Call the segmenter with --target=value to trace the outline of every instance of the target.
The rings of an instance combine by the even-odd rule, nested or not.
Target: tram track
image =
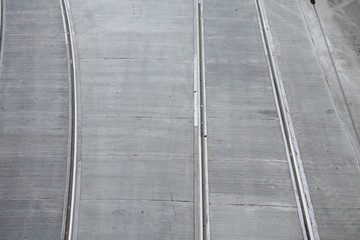
[[[65,224],[64,231],[64,240],[71,240],[73,233],[73,226],[75,206],[76,181],[77,165],[77,114],[78,116],[77,109],[77,82],[76,73],[75,54],[73,36],[73,31],[71,23],[69,6],[69,2],[66,0],[60,0],[60,3],[64,26],[66,44],[68,51],[68,69],[69,75],[70,97],[70,114],[71,118],[70,123],[70,158],[68,162],[68,179],[67,188],[68,190],[67,195]]]
[[[1,74],[2,68],[3,50],[4,45],[5,27],[5,0],[0,0],[0,72]]]
[[[311,240],[319,240],[312,211],[310,197],[306,185],[306,180],[298,158],[298,152],[292,127],[285,95],[277,71],[272,53],[272,46],[271,46],[266,17],[261,0],[255,0],[264,44],[264,48],[266,53],[277,107],[281,126],[297,199],[297,203],[299,210],[300,219],[303,229],[304,239]],[[210,240],[209,192],[208,169],[207,142],[206,104],[205,71],[204,40],[203,0],[195,0],[195,14],[194,18],[196,30],[196,36],[195,65],[196,69],[194,85],[195,128],[198,123],[198,138],[199,144],[198,149],[199,153],[198,160],[199,180],[198,185],[198,216],[195,220],[200,222],[194,225],[202,228],[197,230],[197,239],[202,240]],[[64,240],[71,240],[73,235],[76,184],[77,160],[77,88],[75,53],[73,37],[73,31],[70,17],[69,4],[68,0],[60,0],[66,37],[66,43],[68,51],[68,63],[71,101],[70,161],[69,159],[68,187],[64,233]],[[0,21],[3,22],[3,14]]]
[[[306,179],[300,156],[292,123],[286,96],[281,78],[279,74],[275,59],[273,53],[273,48],[266,12],[263,5],[262,0],[255,0],[261,33],[268,64],[276,104],[286,150],[287,157],[290,168],[297,206],[304,239],[309,240],[320,240],[314,215]]]
[[[199,181],[200,183],[198,189],[198,207],[199,211],[198,213],[199,217],[196,219],[200,222],[194,225],[201,227],[201,229],[198,229],[194,232],[198,232],[197,239],[204,240],[210,240],[209,192],[208,169],[207,140],[207,131],[206,108],[206,99],[205,76],[205,66],[204,43],[204,33],[203,4],[203,0],[196,0],[194,5],[195,7],[194,21],[195,21],[194,27],[196,28],[195,50],[195,80],[194,85],[195,99],[195,127],[198,127],[199,156],[198,161]]]

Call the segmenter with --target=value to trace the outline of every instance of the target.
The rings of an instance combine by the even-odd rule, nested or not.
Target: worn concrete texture
[[[194,239],[194,140],[193,105],[193,43],[194,39],[193,32],[193,0],[187,0],[158,3],[154,1],[108,1],[108,2],[72,0],[71,5],[78,57],[81,110],[80,121],[81,143],[78,197],[78,204],[74,239],[101,239],[105,240],[116,239]]]
[[[64,31],[59,1],[42,0],[13,0],[5,2],[5,33],[3,37],[2,61],[0,85],[0,239],[9,240],[27,239],[32,240],[57,240],[61,238],[63,223],[63,216],[68,148],[69,109],[67,51],[65,44]]]
[[[265,2],[275,47],[275,53],[286,92],[302,161],[304,166],[320,238],[325,239],[359,239],[360,235],[360,173],[359,164],[351,137],[347,132],[347,128],[342,119],[342,112],[337,108],[333,95],[321,66],[320,56],[314,39],[310,33],[306,15],[303,11],[313,11],[313,8],[303,8],[299,1],[277,0]]]
[[[198,183],[198,130],[194,123],[194,78],[196,71],[196,17],[194,0],[103,0],[69,0],[77,67],[79,116],[78,166],[74,234],[73,240],[196,239],[201,229],[197,201],[200,195]],[[208,135],[210,220],[211,240],[235,240],[303,239],[291,176],[254,0],[203,0],[204,40]],[[349,0],[317,1],[318,20],[310,1],[292,0],[263,1],[274,47],[273,52],[284,87],[307,181],[320,239],[333,240],[360,240],[360,152],[356,131],[360,127],[359,1]],[[5,29],[0,86],[0,239],[13,240],[23,239],[42,240],[63,239],[64,199],[66,195],[66,172],[68,159],[69,109],[68,59],[59,1],[41,0],[5,0]],[[326,45],[322,30],[325,34],[329,49]]]
[[[294,193],[277,111],[258,21],[255,2],[251,0],[243,1],[222,1],[210,0],[204,2],[205,36],[205,53],[208,132],[210,216],[211,239],[225,240],[240,239],[303,239],[297,210],[294,198]]]
[[[340,1],[331,0],[327,1],[322,1],[317,4],[316,7],[329,47],[330,52],[333,58],[335,67],[338,74],[337,78],[338,88],[334,87],[331,84],[333,94],[335,99],[342,97],[342,103],[338,103],[341,111],[342,104],[347,106],[349,113],[343,113],[343,115],[350,115],[353,122],[350,124],[349,131],[354,132],[353,136],[355,143],[355,147],[360,149],[360,69],[360,2],[356,0],[344,0]],[[314,24],[309,23],[312,28]]]

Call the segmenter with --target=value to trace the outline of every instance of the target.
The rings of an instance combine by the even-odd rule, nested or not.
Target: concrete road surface
[[[103,0],[69,0],[69,14],[74,43],[78,96],[78,146],[73,240],[175,240],[203,240],[203,211],[209,210],[210,240],[235,240],[305,239],[304,210],[308,211],[314,239],[339,240],[360,240],[360,157],[359,128],[360,118],[358,90],[360,20],[355,12],[360,6],[358,1],[324,1],[313,6],[309,1],[291,0],[222,0],[202,0],[199,8],[197,0]],[[47,0],[3,0],[0,95],[0,240],[56,240],[65,238],[71,140],[71,90],[68,53],[60,2]],[[292,159],[299,165],[303,193],[306,198],[306,207],[301,205]],[[201,124],[207,122],[207,136],[202,136]],[[208,165],[208,178],[201,166],[205,160]],[[287,151],[291,143],[295,150],[290,157]],[[199,96],[205,93],[206,101],[200,104]],[[200,113],[206,105],[206,122]],[[279,111],[281,104],[286,105],[286,113]],[[205,80],[205,88],[198,89],[201,80]],[[280,94],[274,78],[275,74],[280,84]],[[290,141],[287,134],[285,127],[291,128]],[[267,25],[262,29],[261,16]],[[209,205],[202,203],[208,197]]]
[[[42,240],[59,239],[63,232],[64,206],[67,191],[66,187],[68,152],[69,120],[69,105],[67,52],[64,40],[64,30],[60,7],[58,1],[34,0],[12,0],[5,2],[4,16],[6,20],[1,56],[0,103],[0,239],[7,240],[31,239]]]
[[[81,143],[78,197],[78,204],[75,239],[103,239],[192,239],[194,235],[194,158],[193,81],[193,1],[176,1],[156,4],[150,1],[113,1],[103,2],[74,0],[71,5],[78,54],[81,109]]]
[[[208,136],[210,199],[210,223],[212,239],[302,239],[302,236],[292,183],[273,92],[254,1],[229,1],[221,2],[213,0],[204,2],[205,32],[206,84],[208,119]]]

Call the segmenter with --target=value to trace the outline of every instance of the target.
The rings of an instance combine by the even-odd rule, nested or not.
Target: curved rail
[[[309,240],[319,240],[319,236],[318,234],[310,197],[304,172],[301,162],[294,132],[284,89],[280,78],[278,74],[278,70],[273,54],[273,46],[271,43],[271,37],[264,7],[263,8],[262,0],[255,0],[255,4],[257,9],[261,31],[261,34],[263,39],[265,52],[267,57],[272,85],[275,97],[275,101],[277,106],[279,118],[284,140],[292,178],[296,196],[296,200],[303,232],[304,239]]]
[[[76,74],[75,57],[75,53],[73,41],[73,32],[70,19],[69,8],[69,4],[68,0],[60,0],[61,8],[63,19],[66,38],[66,43],[68,50],[68,55],[69,61],[68,61],[70,89],[71,107],[71,125],[70,148],[70,153],[69,176],[68,189],[67,210],[65,226],[65,233],[64,240],[72,240],[75,203],[76,176],[77,170],[77,83]]]

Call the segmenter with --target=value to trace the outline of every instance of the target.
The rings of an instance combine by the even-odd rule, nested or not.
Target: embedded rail
[[[71,240],[73,233],[73,227],[75,203],[76,178],[77,168],[77,100],[77,82],[76,75],[75,54],[73,37],[73,33],[70,16],[70,8],[68,0],[60,0],[62,14],[63,18],[65,37],[68,53],[69,86],[70,88],[70,117],[71,115],[70,124],[70,157],[68,167],[68,181],[67,188],[68,186],[67,199],[67,208],[65,224],[65,229],[64,240]]]
[[[285,144],[286,151],[291,173],[294,188],[301,226],[302,228],[304,239],[309,240],[319,240],[319,233],[318,235],[316,224],[312,210],[312,206],[304,171],[302,166],[295,135],[293,128],[285,93],[282,82],[279,76],[273,53],[273,46],[271,40],[271,36],[267,22],[266,12],[264,8],[262,0],[255,0],[263,42],[269,68],[270,76],[272,81],[272,85],[278,112],[279,119]]]

